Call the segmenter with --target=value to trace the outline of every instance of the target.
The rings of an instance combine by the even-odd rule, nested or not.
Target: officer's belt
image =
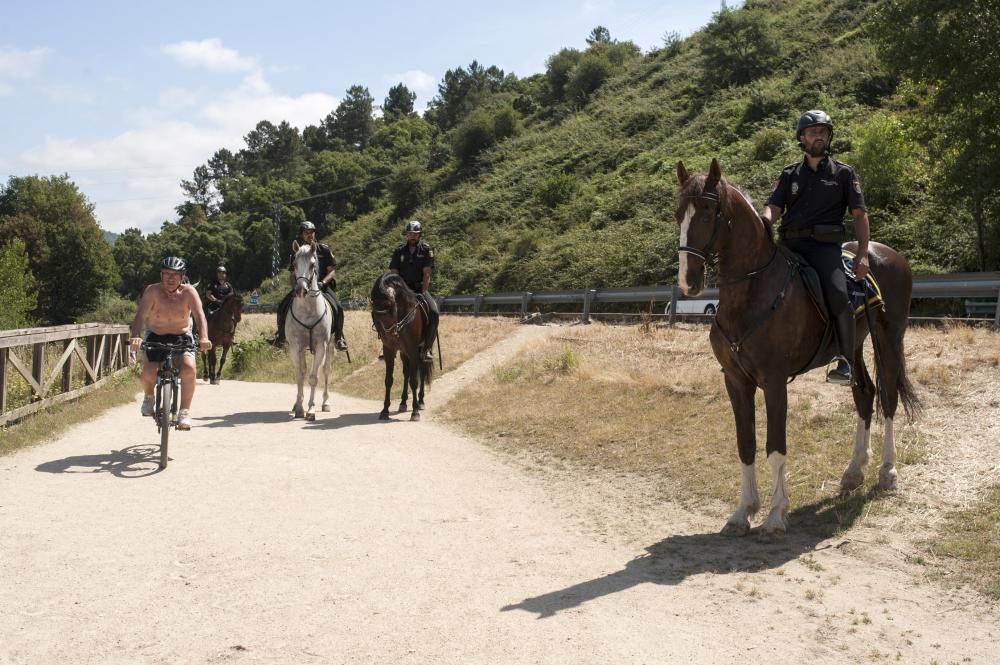
[[[784,239],[791,239],[814,238],[827,242],[837,242],[842,240],[846,234],[846,228],[842,225],[819,224],[812,227],[803,229],[779,229],[779,235]]]

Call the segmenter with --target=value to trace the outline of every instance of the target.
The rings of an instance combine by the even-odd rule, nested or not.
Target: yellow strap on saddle
[[[867,303],[867,307],[872,307],[883,302],[880,286],[870,270],[864,280],[867,287],[864,292],[868,294]],[[853,264],[856,254],[845,249],[842,249],[842,257],[846,274],[849,280],[854,280]],[[855,316],[861,314],[864,310],[864,305],[858,305],[854,311]]]

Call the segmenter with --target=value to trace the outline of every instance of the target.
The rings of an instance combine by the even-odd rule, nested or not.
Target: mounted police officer
[[[322,243],[316,243],[318,262],[319,287],[325,297],[330,304],[334,315],[333,322],[333,330],[336,348],[340,350],[347,350],[347,343],[343,333],[344,317],[344,309],[335,295],[336,283],[335,275],[336,269],[336,260],[329,246]],[[285,342],[284,329],[285,320],[295,292],[291,289],[278,306],[277,315],[277,334],[270,342],[276,346],[280,346]],[[316,231],[316,226],[311,222],[305,221],[300,224],[300,241],[305,244],[315,243]],[[294,288],[294,254],[291,254],[288,267],[290,283]]]
[[[225,300],[236,291],[234,289],[227,279],[227,268],[221,265],[217,267],[216,278],[207,285],[206,289],[204,303],[204,309],[207,317],[209,317],[217,311]]]
[[[433,360],[432,345],[436,338],[440,313],[437,302],[429,290],[430,282],[434,267],[434,255],[432,247],[422,240],[422,225],[420,221],[413,220],[406,223],[404,231],[408,241],[395,249],[391,258],[389,268],[391,272],[399,274],[411,289],[426,302],[428,315],[428,325],[424,337],[423,361]]]
[[[841,259],[841,243],[845,240],[844,213],[849,211],[853,219],[858,246],[854,264],[855,279],[862,280],[869,271],[868,249],[870,226],[859,181],[851,167],[832,158],[830,148],[833,132],[833,122],[827,114],[819,109],[801,113],[796,125],[796,137],[806,154],[801,162],[787,166],[782,172],[761,216],[768,223],[780,216],[779,234],[781,243],[804,258],[818,272],[826,304],[834,322],[839,351],[837,367],[829,372],[827,381],[848,386],[853,383],[850,362],[854,355],[855,341],[854,313],[849,301],[846,278]]]

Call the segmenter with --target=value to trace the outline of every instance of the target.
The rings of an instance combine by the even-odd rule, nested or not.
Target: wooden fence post
[[[7,361],[9,350],[8,348],[2,348],[0,351],[0,414],[6,413],[7,409],[6,405],[7,389],[7,382],[6,378],[7,374]]]
[[[32,377],[39,386],[43,386],[44,381],[42,376],[44,367],[43,366],[45,343],[39,342],[32,345]],[[40,400],[45,398],[45,394],[37,394],[36,399]]]
[[[71,390],[72,382],[72,375],[74,359],[74,354],[71,353],[64,362],[62,370],[61,392],[68,392]],[[63,351],[65,352],[71,345],[75,343],[74,339],[69,339],[63,341]]]

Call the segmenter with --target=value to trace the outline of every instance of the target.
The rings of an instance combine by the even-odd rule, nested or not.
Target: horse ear
[[[689,174],[684,166],[682,161],[678,161],[677,168],[677,175],[679,183],[682,187],[686,183],[689,178]]]
[[[705,189],[714,189],[715,185],[717,185],[720,180],[722,175],[721,168],[717,159],[713,158],[710,168],[707,180],[706,179]]]
[[[293,240],[292,247],[292,253],[297,252],[300,246],[298,240]]]

